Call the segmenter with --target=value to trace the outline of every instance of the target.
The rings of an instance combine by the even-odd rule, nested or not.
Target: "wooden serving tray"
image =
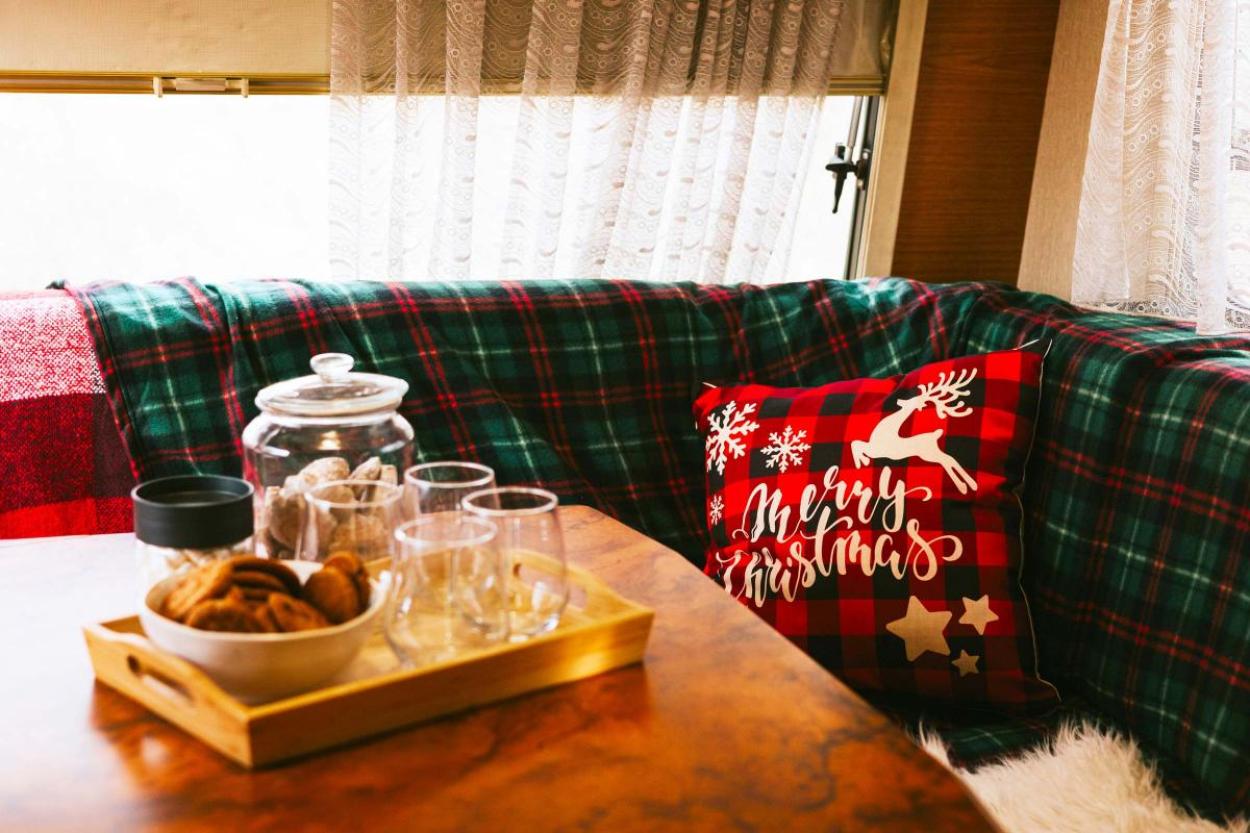
[[[191,663],[160,650],[147,639],[137,615],[87,626],[83,630],[96,677],[246,768],[260,767],[516,695],[588,677],[642,660],[651,629],[653,611],[619,596],[589,572],[570,566],[571,601],[555,631],[526,641],[467,652],[450,660],[414,669],[401,669],[378,624],[358,657],[325,687],[261,705],[248,706],[231,696]]]

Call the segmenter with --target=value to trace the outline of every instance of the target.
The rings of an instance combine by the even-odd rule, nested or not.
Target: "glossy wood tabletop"
[[[656,617],[645,663],[265,770],[247,772],[93,680],[79,625],[133,613],[137,593],[131,538],[127,535],[0,542],[0,827],[9,830],[343,830],[496,831],[601,830],[976,831],[993,829],[961,784],[911,743],[900,731],[675,553],[588,508],[562,509],[571,561],[594,571],[625,596],[656,608]]]

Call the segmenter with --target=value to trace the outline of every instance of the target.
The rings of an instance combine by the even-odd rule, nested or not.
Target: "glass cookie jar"
[[[292,558],[299,552],[306,514],[304,493],[319,484],[336,480],[376,480],[397,485],[412,456],[413,427],[396,411],[409,387],[405,381],[385,375],[353,372],[354,359],[344,353],[324,353],[311,358],[313,374],[269,385],[260,391],[255,402],[262,412],[243,430],[244,476],[255,488],[256,544],[258,551],[271,557]]]

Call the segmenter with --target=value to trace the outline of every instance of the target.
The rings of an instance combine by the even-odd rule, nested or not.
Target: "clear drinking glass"
[[[505,564],[496,543],[496,527],[490,521],[453,512],[440,512],[403,523],[394,533],[398,546],[394,562],[392,594],[385,615],[385,633],[390,646],[405,664],[422,664],[439,661],[464,650],[491,645],[508,638]]]
[[[392,554],[393,532],[401,521],[401,505],[402,489],[395,485],[375,480],[340,480],[322,484],[309,489],[304,496],[307,505],[304,530],[299,543],[298,557],[305,560],[322,561],[335,552],[350,551],[366,562],[388,557]]]
[[[409,518],[445,511],[459,513],[463,498],[476,491],[496,487],[493,468],[478,463],[451,461],[440,461],[414,465],[404,472],[406,514]]]
[[[498,528],[496,540],[507,568],[510,639],[519,641],[554,629],[558,624],[569,597],[567,566],[556,494],[535,488],[508,487],[480,490],[465,497],[461,507],[471,516],[492,521]]]

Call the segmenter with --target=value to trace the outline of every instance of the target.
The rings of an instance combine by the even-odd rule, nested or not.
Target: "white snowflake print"
[[[773,432],[769,434],[769,444],[761,449],[765,457],[765,465],[769,468],[777,468],[779,472],[785,473],[790,466],[799,467],[803,462],[803,454],[811,449],[810,444],[802,442],[806,435],[805,429],[793,432],[791,426],[786,425],[782,434]]]
[[[755,412],[757,405],[753,403],[746,404],[739,411],[736,402],[731,401],[722,410],[719,416],[714,414],[709,417],[709,432],[706,440],[707,462],[707,470],[711,471],[715,466],[717,473],[723,475],[725,464],[729,455],[735,459],[740,458],[745,454],[746,448],[742,438],[759,428],[759,424],[746,418]]]
[[[724,502],[721,495],[716,495],[711,499],[708,518],[709,524],[713,525],[719,522],[723,516]]]

